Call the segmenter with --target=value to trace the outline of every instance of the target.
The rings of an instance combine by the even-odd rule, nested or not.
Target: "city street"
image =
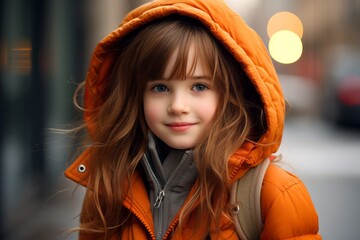
[[[182,37],[170,38],[178,34],[177,27],[173,27],[163,34],[136,35],[149,20],[156,20],[155,28],[145,28],[152,31],[171,21],[161,21],[162,17],[174,20],[192,18],[202,24],[194,24],[191,28],[203,25],[216,41],[202,50],[199,43],[199,60],[217,60],[206,53],[219,52],[220,68],[212,67],[204,70],[207,75],[215,76],[217,81],[224,81],[216,75],[231,72],[233,57],[239,62],[237,67],[242,69],[249,75],[235,79],[242,82],[251,79],[256,90],[269,92],[261,95],[263,106],[274,106],[278,109],[280,101],[276,98],[278,87],[271,84],[274,75],[271,62],[278,77],[287,107],[286,122],[281,146],[276,155],[281,155],[281,160],[274,163],[298,176],[306,184],[319,216],[319,230],[324,240],[360,240],[359,204],[360,194],[360,129],[340,127],[325,121],[325,118],[340,123],[360,125],[360,0],[277,1],[255,0],[223,0],[233,10],[226,14],[226,6],[209,11],[220,2],[213,0],[184,1],[126,0],[89,1],[37,0],[16,0],[12,1],[0,1],[1,22],[0,33],[0,110],[0,240],[78,240],[79,215],[86,189],[65,178],[64,172],[80,151],[93,143],[107,147],[107,141],[86,133],[86,129],[93,129],[103,125],[97,120],[108,120],[100,105],[116,97],[116,84],[127,93],[127,88],[121,88],[121,81],[133,76],[145,81],[158,71],[156,60],[166,60],[171,51],[177,53],[177,43],[172,41],[183,41]],[[132,59],[133,72],[130,67],[125,75],[113,81],[128,62],[121,59]],[[121,110],[118,106],[123,100],[113,106],[124,116],[128,116],[127,107]],[[142,97],[141,84],[134,89],[138,91],[134,96]],[[129,15],[130,11],[146,3],[150,4]],[[231,84],[225,88],[237,93],[238,89]],[[157,7],[155,12],[145,11],[147,7]],[[131,55],[131,47],[138,49],[137,54]],[[177,57],[182,60],[188,47],[183,47],[185,52]],[[250,112],[255,105],[250,102],[256,98],[249,99]],[[159,59],[161,48],[168,49]],[[253,37],[248,26],[259,35]],[[168,44],[155,43],[162,38]],[[137,44],[137,39],[144,41],[144,46]],[[168,14],[185,16],[172,18]],[[152,49],[160,53],[151,55]],[[229,54],[222,54],[223,50],[229,50]],[[206,65],[204,61],[200,61],[199,66]],[[205,107],[215,107],[204,102]],[[130,97],[134,102],[142,100]],[[256,45],[263,40],[264,46]],[[113,111],[111,116],[115,116],[118,111]],[[85,141],[82,136],[92,138]],[[285,226],[278,226],[281,232]],[[297,206],[296,211],[304,211]]]
[[[279,151],[283,156],[284,167],[289,168],[302,179],[308,188],[318,211],[320,223],[320,231],[324,239],[331,240],[341,239],[344,240],[352,240],[359,239],[360,233],[358,218],[360,214],[360,208],[358,204],[360,197],[360,131],[352,129],[340,129],[324,123],[318,120],[301,119],[292,119],[287,121],[282,146]]]

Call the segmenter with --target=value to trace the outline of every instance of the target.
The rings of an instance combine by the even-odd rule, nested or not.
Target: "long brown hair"
[[[214,81],[215,85],[219,90],[219,101],[215,116],[194,149],[195,156],[194,161],[198,169],[199,174],[196,192],[180,214],[180,226],[185,218],[194,212],[198,212],[194,216],[201,217],[201,229],[206,229],[203,235],[209,234],[213,222],[217,223],[223,214],[227,215],[227,204],[229,197],[229,184],[227,163],[229,156],[237,150],[246,140],[255,141],[266,131],[266,124],[262,114],[261,100],[240,65],[201,23],[189,18],[178,16],[172,16],[152,22],[131,33],[125,38],[112,50],[118,53],[117,60],[114,64],[112,76],[107,85],[103,95],[104,103],[94,110],[96,131],[91,135],[91,171],[81,216],[80,234],[98,234],[107,238],[115,231],[121,231],[122,227],[129,219],[129,213],[121,206],[125,196],[129,193],[131,176],[134,174],[146,148],[148,130],[143,113],[143,93],[146,82],[162,78],[168,61],[172,54],[177,51],[176,67],[169,78],[185,79],[187,75],[187,63],[189,47],[194,44],[196,48],[194,66],[199,60]]]

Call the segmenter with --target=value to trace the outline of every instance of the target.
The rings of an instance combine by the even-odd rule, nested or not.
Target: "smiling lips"
[[[164,124],[168,127],[173,131],[178,132],[183,132],[187,130],[193,126],[197,124],[196,123],[192,123],[183,122],[179,123],[174,123]]]

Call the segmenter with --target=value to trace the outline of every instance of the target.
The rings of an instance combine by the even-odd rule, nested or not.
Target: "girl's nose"
[[[171,114],[179,115],[180,114],[185,114],[189,112],[190,110],[189,104],[187,102],[185,97],[177,95],[172,98],[168,108],[168,112]]]

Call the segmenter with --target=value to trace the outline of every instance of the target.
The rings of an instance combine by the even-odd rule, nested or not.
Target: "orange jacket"
[[[86,81],[85,96],[85,108],[92,109],[101,105],[102,90],[109,76],[115,57],[112,47],[123,37],[133,30],[155,19],[174,14],[184,15],[201,21],[217,39],[221,41],[228,50],[242,66],[262,98],[268,127],[267,131],[260,139],[257,144],[247,142],[231,156],[229,160],[230,178],[233,182],[240,178],[250,167],[258,164],[264,159],[277,151],[281,141],[284,124],[284,117],[285,107],[283,94],[274,68],[266,48],[260,38],[238,15],[228,8],[222,0],[155,0],[136,9],[128,14],[118,28],[112,32],[98,44],[92,57]],[[262,239],[322,239],[318,233],[318,221],[316,212],[306,188],[299,179],[275,166],[271,165],[266,173],[262,190],[262,213],[264,224]],[[153,223],[146,189],[141,176],[137,174],[133,177],[132,199],[129,195],[123,203],[133,214],[134,221],[125,231],[121,239],[147,239],[149,235],[154,239]],[[86,186],[88,167],[88,150],[85,150],[78,158],[66,171],[66,176],[79,183]],[[222,222],[222,228],[221,239],[239,239],[234,232],[234,227],[228,219],[224,218]],[[190,218],[183,231],[171,234],[171,239],[190,239],[192,224]],[[84,118],[90,134],[96,130],[93,123],[91,114],[85,112]],[[176,226],[177,218],[170,226]],[[193,235],[191,239],[197,239]],[[169,237],[170,233],[165,236]]]

